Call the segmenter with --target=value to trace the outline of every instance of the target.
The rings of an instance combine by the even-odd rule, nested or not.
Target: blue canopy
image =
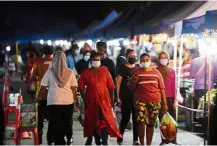
[[[116,19],[119,15],[114,9],[105,19],[96,25],[89,29],[90,30],[85,31],[85,33],[80,33],[82,34],[73,37],[73,39],[78,39],[76,40],[80,39],[84,39],[93,38],[95,37],[94,32],[96,32],[96,31],[101,29],[107,26]]]
[[[205,15],[205,28],[211,30],[217,30],[217,10],[213,10],[215,11],[207,11]]]
[[[191,19],[183,20],[182,30],[182,34],[194,33],[198,34],[196,33],[200,33],[204,32],[205,22],[205,16],[201,16],[199,17],[193,18]]]

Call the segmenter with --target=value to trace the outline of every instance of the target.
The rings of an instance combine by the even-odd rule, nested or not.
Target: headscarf
[[[56,80],[57,85],[58,83],[59,88],[63,88],[67,83],[70,77],[71,77],[72,71],[67,67],[66,62],[66,57],[64,53],[65,52],[59,51],[54,54],[54,58],[53,67],[52,66],[51,70]]]
[[[157,69],[158,69],[158,70],[161,74],[163,78],[164,82],[168,79],[170,72],[171,69],[167,66],[164,66],[159,63],[159,65]],[[169,63],[169,55],[165,52],[161,52],[159,55],[159,59],[160,61],[160,56],[163,54],[165,54],[167,57]]]

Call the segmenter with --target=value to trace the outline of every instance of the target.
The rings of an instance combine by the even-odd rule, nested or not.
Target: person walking
[[[175,71],[171,68],[167,67],[169,66],[169,55],[165,52],[161,52],[159,55],[159,63],[160,63],[157,69],[161,74],[162,75],[165,86],[166,102],[167,100],[168,110],[169,114],[174,118],[172,119],[176,119],[176,107],[177,103],[176,96],[176,78]],[[171,141],[171,142],[177,144],[177,142],[176,138],[172,140]],[[163,116],[164,115],[160,113],[160,121]],[[164,144],[164,140],[162,136],[162,140],[161,144]]]
[[[53,53],[53,48],[50,46],[44,46],[42,50],[43,54],[45,55],[44,57],[40,59],[34,64],[32,73],[31,78],[32,80],[35,84],[36,89],[36,93],[38,94],[40,87],[41,82],[47,70],[52,67],[53,59],[52,55]],[[43,98],[38,96],[37,98],[38,106],[38,128],[39,140],[39,144],[42,144],[42,140],[43,130],[44,124],[43,124],[45,119],[47,119],[47,97]],[[52,130],[49,126],[48,128],[47,137],[47,141],[48,145],[51,145],[53,141],[52,132]]]
[[[126,56],[126,51],[127,49],[123,46],[121,46],[120,54],[118,56],[116,62],[116,68],[117,72],[122,65],[127,63],[127,60],[125,56]]]
[[[77,44],[73,44],[71,48],[69,48],[71,49],[67,51],[67,56],[66,61],[68,68],[69,68],[75,72],[77,75],[76,67],[75,66],[78,61],[79,50],[79,46]]]
[[[131,115],[132,112],[133,130],[133,145],[137,145],[138,143],[138,135],[137,124],[136,119],[134,106],[133,101],[133,97],[134,93],[131,91],[127,85],[127,83],[130,79],[132,75],[132,73],[139,69],[141,65],[137,64],[136,63],[137,59],[135,51],[131,49],[128,49],[126,53],[127,63],[123,65],[119,68],[117,80],[117,90],[118,94],[117,99],[118,97],[118,103],[121,103],[121,111],[122,117],[119,128],[122,135],[123,135],[128,123],[129,123]],[[118,144],[121,145],[123,141],[122,137],[121,139],[120,137],[117,141]]]
[[[160,63],[157,69],[161,74],[163,78],[165,86],[166,99],[168,107],[168,111],[171,116],[175,119],[176,119],[176,113],[175,111],[177,102],[176,101],[176,78],[175,71],[171,68],[168,67],[169,63],[169,55],[165,52],[161,52],[159,55],[159,63]]]
[[[39,57],[38,53],[37,53],[36,49],[32,48],[33,49],[29,49],[27,53],[27,57],[28,57],[27,63],[25,71],[26,75],[25,74],[26,78],[27,90],[30,94],[31,92],[31,74],[34,64],[38,61]]]
[[[49,122],[49,126],[52,128],[54,137],[54,144],[57,145],[63,145],[67,144],[68,146],[71,142],[71,140],[73,133],[72,134],[73,112],[73,104],[76,99],[76,93],[77,81],[74,72],[67,67],[66,62],[66,57],[64,53],[65,52],[59,51],[54,54],[54,60],[52,68],[48,70],[47,71],[42,79],[40,93],[42,94],[48,92],[47,101],[48,109]],[[67,143],[64,138],[66,134],[67,136]],[[48,87],[48,91],[47,90]]]
[[[145,129],[146,131],[146,141],[147,145],[151,145],[154,132],[154,127],[156,123],[159,113],[160,110],[162,110],[162,113],[166,113],[168,109],[166,99],[166,95],[165,95],[163,79],[159,71],[151,67],[151,59],[149,54],[145,53],[143,53],[140,58],[140,61],[142,68],[138,70],[133,73],[132,78],[128,83],[128,86],[135,92],[134,95],[134,100],[136,111],[138,129],[138,133],[141,146],[142,145],[144,145]]]
[[[88,68],[89,64],[90,55],[91,55],[90,51],[85,51],[83,54],[83,59],[82,59],[76,63],[76,69],[79,75],[86,69]]]
[[[100,54],[96,53],[94,53],[93,55],[92,53],[90,60],[91,60],[92,68],[88,69],[87,69],[83,72],[82,73],[79,79],[79,85],[78,87],[84,100],[85,106],[85,110],[84,133],[84,137],[90,137],[94,136],[96,145],[108,145],[108,135],[112,136],[110,137],[122,138],[122,137],[117,127],[114,115],[112,108],[113,104],[113,90],[115,87],[111,76],[108,70],[104,67],[100,67],[101,63]]]

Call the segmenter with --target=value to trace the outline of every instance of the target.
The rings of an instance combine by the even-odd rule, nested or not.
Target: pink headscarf
[[[53,67],[52,66],[51,70],[55,77],[57,83],[60,88],[62,88],[66,85],[68,81],[71,76],[72,72],[67,66],[66,61],[66,57],[64,53],[65,52],[59,51],[54,54],[54,58]]]

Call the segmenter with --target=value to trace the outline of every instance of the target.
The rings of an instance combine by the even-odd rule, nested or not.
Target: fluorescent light
[[[42,40],[40,40],[40,44],[43,45],[44,43],[44,41]]]
[[[6,48],[6,51],[8,51],[8,53],[11,49],[10,45],[9,47],[8,45]]]
[[[52,44],[51,39],[50,41],[49,39],[47,43],[50,47]]]

